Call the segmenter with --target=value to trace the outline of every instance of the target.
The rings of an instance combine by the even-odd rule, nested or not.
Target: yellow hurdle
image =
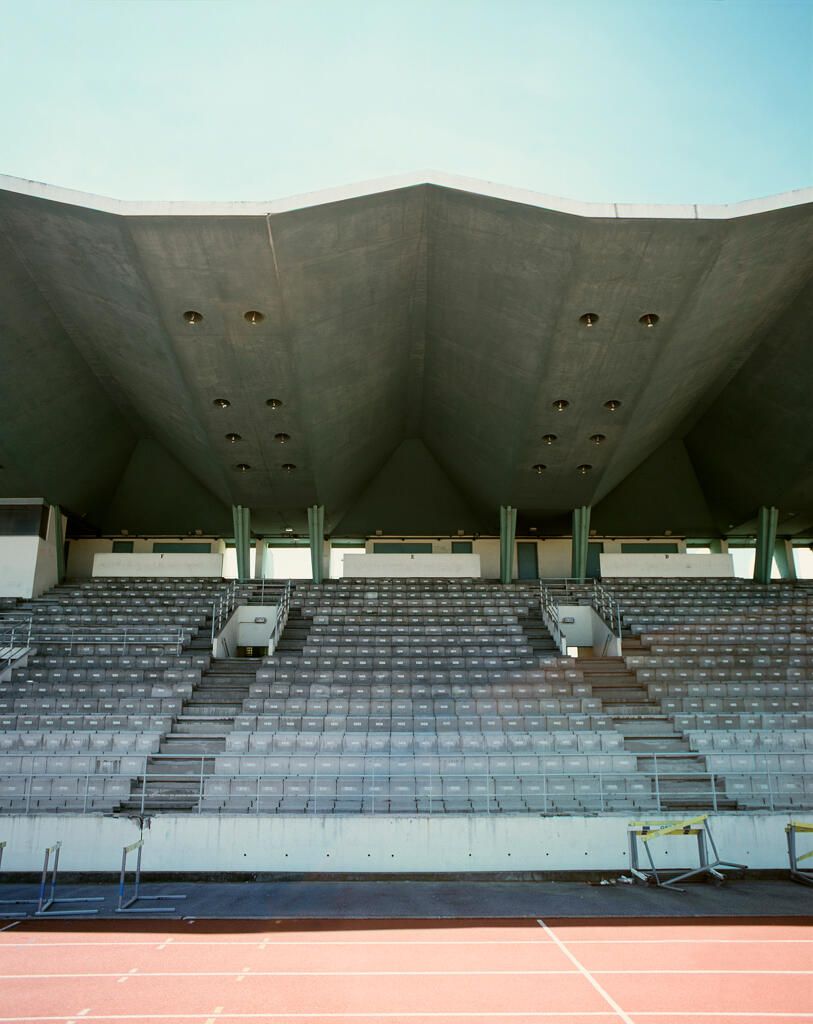
[[[707,813],[678,822],[661,820],[629,823],[628,832],[631,873],[640,881],[660,887],[684,891],[675,884],[694,876],[709,875],[717,886],[727,880],[722,868],[742,873],[746,869],[746,865],[724,861],[720,857],[709,826]],[[697,840],[699,867],[688,870],[667,869],[672,877],[664,878],[664,868],[659,872],[656,867],[649,843],[654,839],[664,838],[669,836],[695,836]],[[642,868],[639,861],[639,839],[646,851],[650,867]],[[714,859],[709,861],[708,850],[710,846]],[[671,874],[676,870],[678,875]]]
[[[813,823],[807,822],[792,821],[785,828],[788,850],[791,879],[804,884],[813,885],[813,871],[807,870],[801,870],[797,867],[800,862],[813,856],[813,849],[798,857],[796,850],[796,834],[813,834]]]

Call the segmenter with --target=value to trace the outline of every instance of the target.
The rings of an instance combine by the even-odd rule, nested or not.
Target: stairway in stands
[[[147,762],[147,778],[143,806],[145,812],[194,810],[198,803],[201,786],[201,776],[205,777],[214,771],[214,756],[225,751],[226,735],[233,730],[235,716],[241,713],[244,699],[248,697],[250,685],[255,681],[257,668],[262,662],[262,658],[213,659],[188,699],[184,700],[181,713],[174,719],[171,731],[164,737],[159,748],[160,758],[150,757]],[[189,650],[207,652],[211,650],[211,622],[207,622],[192,639]],[[140,812],[142,805],[142,793],[134,788],[129,800],[122,803],[120,811],[124,813]],[[174,759],[171,755],[195,755],[195,757],[178,757]]]
[[[583,673],[585,682],[591,684],[593,696],[601,699],[603,709],[612,716],[614,726],[625,738],[625,750],[637,754],[637,769],[642,772],[655,772],[656,758],[645,756],[654,752],[687,755],[662,759],[658,763],[658,772],[669,772],[672,777],[658,780],[663,810],[691,810],[696,807],[708,807],[711,793],[710,781],[697,777],[706,771],[705,759],[691,750],[687,741],[674,727],[674,722],[663,711],[659,702],[650,697],[646,684],[639,682],[634,672],[627,668],[624,657],[578,658],[578,667]],[[638,637],[623,629],[622,642],[624,654],[629,655],[650,650]],[[688,787],[693,791],[691,797],[685,793]]]
[[[545,623],[539,610],[534,609],[525,614],[519,614],[517,618],[527,639],[528,644],[532,647],[534,656],[545,655],[555,655],[559,653],[552,636]]]

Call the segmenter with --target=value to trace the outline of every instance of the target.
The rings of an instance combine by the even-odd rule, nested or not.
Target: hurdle
[[[184,894],[164,895],[158,895],[143,897],[139,895],[142,854],[145,839],[141,839],[131,844],[123,847],[118,897],[118,905],[115,913],[169,913],[175,910],[174,906],[170,907],[133,907],[135,903],[147,900],[181,900],[187,898]],[[128,855],[136,849],[137,855],[132,895],[125,900],[125,880]]]
[[[727,879],[722,869],[744,872],[748,866],[721,860],[708,823],[708,815],[704,814],[681,822],[654,821],[630,823],[628,827],[630,870],[634,877],[644,883],[685,892],[676,883],[695,877],[709,876],[716,885],[722,885]],[[677,870],[678,874],[668,878],[664,877],[664,869],[658,870],[654,862],[650,845],[651,840],[669,836],[695,836],[697,840],[699,867],[685,871],[678,869],[665,869],[671,873]],[[638,844],[639,838],[647,854],[650,868],[640,866]],[[708,846],[713,854],[715,860],[709,860]]]
[[[20,905],[37,903],[37,899],[0,899],[0,905]],[[18,913],[0,912],[0,918],[4,919],[9,918],[17,918],[21,915]],[[2,860],[4,851],[7,845],[6,841],[0,841],[0,871],[2,868]]]
[[[61,916],[79,914],[93,914],[98,913],[98,908],[83,908],[68,910],[49,910],[57,904],[89,902],[98,902],[103,901],[104,897],[75,897],[57,898],[55,894],[60,851],[62,843],[60,841],[45,849],[43,867],[38,904],[35,916]],[[49,888],[49,894],[46,898],[46,890],[49,868],[50,857],[53,852],[54,856]]]
[[[791,879],[802,884],[813,885],[813,870],[799,869],[798,864],[802,861],[813,856],[813,849],[798,857],[796,850],[796,834],[813,834],[813,823],[807,822],[791,822],[785,827],[788,851]]]

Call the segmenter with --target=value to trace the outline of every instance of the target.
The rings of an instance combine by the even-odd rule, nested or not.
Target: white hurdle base
[[[179,900],[186,899],[185,895],[176,894],[172,895],[156,895],[145,897],[139,896],[142,856],[144,840],[140,839],[135,842],[123,847],[117,906],[116,913],[167,913],[174,912],[174,906],[164,907],[135,907],[134,904],[157,900]],[[134,878],[133,890],[129,898],[125,898],[125,886],[127,857],[133,850],[137,850],[137,857]]]

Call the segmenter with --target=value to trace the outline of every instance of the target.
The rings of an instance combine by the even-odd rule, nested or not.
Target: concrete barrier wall
[[[692,555],[678,554],[602,554],[600,556],[601,576],[607,577],[734,577],[733,558],[727,554]]]
[[[343,576],[357,578],[389,578],[440,577],[480,578],[481,573],[480,556],[475,554],[367,554],[361,555],[345,554],[343,558]]]
[[[209,577],[220,578],[222,574],[223,555],[219,554],[143,553],[98,553],[94,555],[92,575],[96,577]]]
[[[635,815],[624,815],[543,817],[528,815],[439,815],[435,817],[233,815],[154,816],[145,830],[145,871],[276,872],[412,872],[629,870],[627,824]],[[136,820],[97,816],[8,816],[0,819],[0,837],[8,841],[2,868],[11,871],[41,871],[43,849],[58,840],[64,842],[59,866],[67,871],[118,871],[122,846],[140,837]],[[756,869],[783,869],[788,865],[784,827],[793,817],[787,814],[723,814],[710,819],[720,856]],[[690,837],[659,839],[652,852],[658,866],[688,866],[696,864],[696,841]],[[686,815],[665,815],[657,818],[680,820]]]

